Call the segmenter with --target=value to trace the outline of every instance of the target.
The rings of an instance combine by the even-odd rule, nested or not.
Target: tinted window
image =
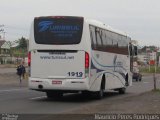
[[[97,43],[99,47],[102,45],[101,32],[102,31],[98,28],[96,28],[96,35]]]
[[[105,47],[107,45],[106,36],[105,30],[102,30],[102,42]]]
[[[35,42],[38,44],[76,44],[80,43],[82,35],[83,25],[83,18],[81,17],[39,17],[34,19],[34,30]]]
[[[107,52],[120,54],[127,55],[128,55],[128,46],[130,39],[123,35],[119,34],[118,33],[106,30],[105,30],[102,28],[101,28],[94,26],[90,25],[90,33],[92,45],[92,49],[95,50]]]
[[[97,44],[95,32],[95,27],[90,25],[90,34],[92,42],[92,49],[96,49]]]

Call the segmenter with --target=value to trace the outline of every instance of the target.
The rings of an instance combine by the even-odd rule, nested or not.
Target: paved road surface
[[[0,68],[0,72],[1,74],[4,73],[15,73],[16,72],[16,68]],[[28,69],[29,68],[26,68],[26,72]]]
[[[75,109],[92,104],[97,104],[102,101],[100,100],[94,100],[90,98],[86,98],[80,94],[75,94],[65,95],[62,99],[58,100],[51,100],[47,99],[45,93],[38,92],[29,90],[28,89],[26,85],[20,86],[17,82],[17,85],[15,86],[8,86],[0,85],[0,113],[11,113],[38,114],[46,114],[61,113],[74,110]],[[151,76],[144,76],[142,82],[133,82],[133,86],[128,88],[127,91],[128,92],[124,95],[120,95],[116,93],[110,92],[107,94],[103,100],[104,101],[111,101],[112,103],[112,99],[123,98],[137,94],[142,93],[146,91],[149,91],[153,89],[153,77]],[[160,83],[160,76],[158,76],[158,82],[157,80],[158,86]],[[9,71],[12,73],[13,71],[13,69]]]

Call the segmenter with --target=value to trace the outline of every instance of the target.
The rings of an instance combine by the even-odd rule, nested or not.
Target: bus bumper
[[[89,91],[89,82],[88,78],[84,79],[63,79],[65,80],[59,79],[52,79],[54,80],[48,79],[33,78],[29,78],[29,89],[41,91],[55,90],[72,91]]]

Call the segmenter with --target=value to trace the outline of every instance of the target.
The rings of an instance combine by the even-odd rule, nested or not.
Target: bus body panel
[[[112,31],[111,29],[107,27],[102,24],[92,21],[90,21],[84,18],[82,36],[80,44],[66,45],[49,45],[37,44],[34,39],[35,38],[34,31],[34,23],[32,23],[31,30],[29,45],[29,52],[31,52],[31,64],[30,69],[29,86],[30,89],[42,91],[53,90],[70,90],[85,91],[83,90],[92,91],[99,91],[101,85],[103,74],[105,77],[105,90],[113,89],[122,88],[126,87],[125,83],[126,83],[125,77],[128,75],[129,86],[132,85],[132,79],[130,69],[130,55],[125,55],[108,52],[101,51],[97,50],[93,50],[91,44],[91,39],[89,26],[94,25],[101,28]],[[85,53],[89,53],[89,65],[87,78],[85,75],[86,70],[85,69]],[[82,73],[82,76],[77,76]],[[42,85],[43,89],[39,87]],[[59,53],[58,57],[57,57],[58,51]],[[65,56],[60,54],[65,54],[66,58]],[[71,53],[68,52],[75,51]],[[117,33],[120,34],[122,33]],[[54,52],[51,51],[56,51]]]
[[[111,53],[102,52],[98,51],[92,51],[91,71],[91,76],[92,76],[90,81],[92,85],[96,85],[100,86],[100,85],[102,78],[103,75],[105,75],[106,83],[105,87],[108,91],[110,89],[121,88],[125,86],[125,80],[124,75],[125,77],[128,71],[129,73],[129,59],[128,57],[124,55],[120,55]],[[116,61],[115,63],[113,62],[115,55],[118,57],[116,57]],[[99,87],[93,87],[91,86],[92,89],[99,89]],[[100,82],[96,82],[99,81],[100,81]]]
[[[80,90],[78,91],[84,90],[88,90],[89,92],[89,81],[87,77],[85,77],[85,53],[91,54],[90,53],[90,49],[91,44],[89,40],[89,36],[85,33],[89,31],[87,28],[87,25],[85,21],[84,23],[82,37],[82,41],[78,44],[68,45],[49,45],[37,44],[34,39],[33,28],[34,30],[34,26],[33,22],[31,28],[31,32],[29,44],[29,50],[31,53],[31,62],[30,71],[29,84],[29,88],[32,89],[41,91],[48,90]],[[54,83],[54,81],[60,81],[63,82],[59,85]],[[39,89],[39,85],[43,85],[43,89]],[[88,40],[87,41],[83,40],[84,39]]]
[[[34,78],[30,78],[29,83],[29,85],[30,89],[42,91],[55,90],[72,90],[74,91],[89,90],[88,78],[82,79],[84,80],[80,79],[50,79]],[[40,88],[38,87],[43,86],[43,88]]]
[[[60,78],[64,79],[69,78],[81,78],[81,79],[85,78],[85,70],[84,66],[85,62],[85,52],[83,51],[65,51],[61,50],[57,51],[58,50],[54,51],[50,50],[49,51],[43,50],[44,51],[38,50],[34,50],[36,51],[32,52],[31,57],[32,58],[31,65],[32,70],[31,73],[31,77],[36,78]]]

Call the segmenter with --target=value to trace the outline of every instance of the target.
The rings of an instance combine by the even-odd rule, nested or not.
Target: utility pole
[[[5,40],[5,33],[7,32],[3,32],[3,40]]]
[[[3,33],[3,38],[5,41],[5,33],[7,32],[4,32],[4,27],[3,29],[4,26],[5,25],[0,25],[0,28],[3,28],[1,29],[0,30],[0,33]]]
[[[154,51],[154,55],[155,65],[155,70],[153,75],[154,85],[154,90],[157,90],[157,85],[156,74],[157,62],[157,46]]]

